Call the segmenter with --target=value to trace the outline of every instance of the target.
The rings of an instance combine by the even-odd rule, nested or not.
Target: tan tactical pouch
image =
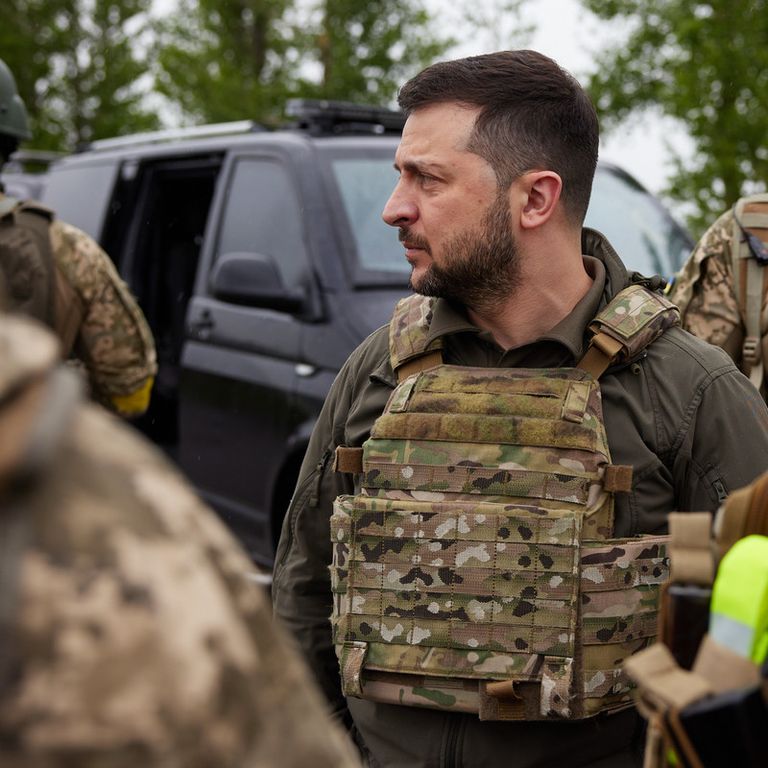
[[[378,701],[476,713],[484,720],[576,719],[630,705],[630,686],[621,666],[624,658],[654,642],[659,589],[667,575],[666,536],[613,539],[613,493],[631,490],[631,468],[611,465],[603,422],[599,384],[591,373],[579,368],[546,370],[469,368],[438,364],[402,379],[362,449],[338,449],[339,469],[359,472],[359,494],[337,498],[331,522],[334,555],[331,570],[334,597],[333,628],[345,694]],[[638,287],[597,319],[594,332],[620,339],[625,352],[640,332],[656,325],[656,336],[677,317],[664,301]],[[430,314],[425,298],[413,297],[399,307],[392,324],[393,365],[396,369],[418,357],[418,330],[409,319],[428,325]],[[422,352],[435,353],[435,343],[423,345]]]
[[[760,670],[752,661],[719,644],[706,634],[699,647],[691,671],[679,666],[671,650],[663,641],[627,661],[627,672],[638,687],[635,693],[639,709],[648,721],[644,768],[674,768],[681,763],[674,756],[673,744],[681,751],[687,765],[701,768],[703,762],[691,744],[679,719],[680,712],[688,706],[716,695],[762,684]],[[665,589],[672,583],[712,586],[720,560],[737,541],[750,535],[768,536],[768,471],[748,485],[731,493],[716,515],[714,525],[710,513],[671,513],[669,517],[671,577]],[[668,634],[669,612],[662,609],[660,616],[660,639]],[[722,739],[733,738],[732,733],[723,733]],[[768,687],[763,694],[768,701]]]

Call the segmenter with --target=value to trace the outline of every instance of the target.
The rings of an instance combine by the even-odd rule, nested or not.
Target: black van
[[[408,266],[394,232],[381,221],[380,212],[396,181],[392,163],[404,119],[399,112],[344,104],[302,101],[291,104],[294,127],[270,132],[248,121],[96,141],[90,148],[52,164],[41,199],[63,218],[88,232],[103,245],[138,298],[152,328],[158,348],[159,371],[150,409],[138,426],[173,457],[206,500],[214,506],[259,563],[269,565],[312,427],[332,380],[349,353],[371,332],[386,322],[397,299],[407,292]],[[608,235],[632,269],[671,276],[691,249],[690,239],[653,196],[619,168],[599,165],[588,223]]]

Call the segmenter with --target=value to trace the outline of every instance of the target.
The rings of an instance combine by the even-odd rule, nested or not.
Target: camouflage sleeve
[[[680,309],[683,328],[696,336],[724,349],[733,357],[739,355],[742,324],[737,299],[733,290],[733,280],[731,260],[731,245],[732,211],[727,211],[709,228],[676,278],[669,297]]]
[[[253,567],[225,530],[163,459],[105,413],[89,407],[71,430],[58,472],[46,494],[56,502],[31,510],[41,537],[23,560],[20,620],[17,633],[21,662],[11,696],[0,690],[0,765],[34,765],[40,768],[126,768],[130,766],[204,768],[355,768],[358,759],[343,733],[332,724],[308,672],[279,627],[273,625],[266,595],[246,577]]]
[[[76,353],[86,366],[94,396],[108,405],[113,399],[129,396],[147,387],[157,369],[154,343],[151,332],[138,305],[107,255],[89,235],[57,219],[50,229],[56,264],[80,298],[84,308],[84,315],[76,343]]]

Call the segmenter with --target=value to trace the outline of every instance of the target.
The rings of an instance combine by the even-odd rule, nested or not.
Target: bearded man
[[[401,301],[390,324],[374,333],[348,358],[327,399],[311,440],[278,548],[273,593],[276,613],[292,631],[339,717],[347,723],[371,766],[611,766],[641,765],[639,730],[621,660],[653,641],[659,586],[666,574],[666,517],[671,510],[715,510],[730,490],[748,483],[768,466],[768,415],[761,399],[724,353],[681,331],[676,309],[659,295],[660,280],[630,275],[604,236],[583,228],[599,148],[596,112],[580,85],[551,59],[532,51],[508,51],[432,65],[404,85],[398,101],[408,117],[394,164],[400,176],[382,217],[400,233],[415,294]]]

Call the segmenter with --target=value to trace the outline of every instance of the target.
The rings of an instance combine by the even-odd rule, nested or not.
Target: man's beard
[[[507,196],[501,193],[491,205],[477,230],[458,234],[444,245],[443,265],[431,263],[422,277],[415,281],[411,275],[410,287],[421,295],[445,298],[481,312],[495,309],[507,300],[520,283],[520,261],[517,245],[513,236]],[[401,227],[400,239],[424,248],[431,255],[428,243]]]

